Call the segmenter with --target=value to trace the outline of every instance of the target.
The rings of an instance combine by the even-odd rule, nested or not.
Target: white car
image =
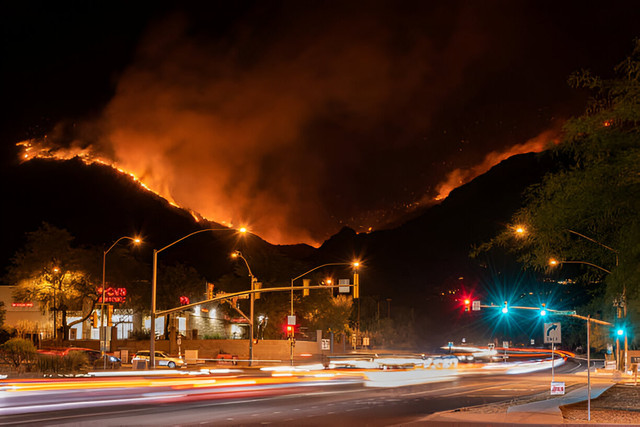
[[[165,366],[172,369],[181,367],[186,366],[185,362],[181,358],[175,357],[170,356],[163,352],[159,351],[155,351],[155,362],[156,366]],[[137,360],[149,360],[150,353],[149,350],[141,350],[136,353],[132,359],[132,363]]]

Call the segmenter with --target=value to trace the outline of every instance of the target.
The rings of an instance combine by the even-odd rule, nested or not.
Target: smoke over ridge
[[[119,76],[115,93],[99,118],[76,125],[69,138],[69,128],[62,123],[48,138],[54,145],[65,139],[73,141],[65,150],[82,149],[86,155],[134,175],[149,188],[173,202],[214,221],[232,225],[248,225],[253,232],[274,243],[319,243],[342,225],[374,228],[391,218],[373,218],[367,213],[385,211],[385,207],[429,200],[482,173],[509,154],[541,149],[539,140],[490,153],[480,165],[455,168],[452,160],[455,150],[433,135],[442,106],[455,96],[471,67],[490,47],[490,37],[476,18],[480,8],[465,4],[454,14],[442,14],[436,6],[428,6],[399,20],[388,19],[386,6],[377,5],[364,13],[358,6],[346,6],[338,16],[322,10],[285,10],[265,26],[250,25],[261,18],[259,10],[236,23],[225,38],[193,30],[192,17],[184,15],[157,22],[140,43],[135,60]],[[449,171],[449,178],[433,192],[433,184]],[[471,152],[472,158],[481,158],[482,146]],[[440,167],[428,167],[443,158],[448,160]]]

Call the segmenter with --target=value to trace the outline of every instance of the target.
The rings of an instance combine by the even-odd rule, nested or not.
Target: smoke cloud
[[[453,168],[457,148],[438,138],[438,117],[444,106],[458,102],[460,85],[474,73],[473,67],[491,48],[490,21],[477,18],[496,12],[471,2],[448,7],[425,4],[392,16],[389,9],[403,6],[378,4],[334,5],[326,11],[324,3],[313,9],[294,5],[271,13],[255,9],[223,30],[208,27],[188,13],[171,16],[151,27],[140,44],[135,58],[119,77],[114,95],[98,120],[78,126],[76,139],[95,156],[137,176],[146,186],[173,202],[214,221],[236,226],[247,225],[253,232],[274,243],[320,243],[343,225],[368,228],[388,222],[387,207],[413,203],[425,197],[433,199],[433,183]],[[533,141],[488,154],[480,165],[454,170],[437,190],[441,197],[512,153],[536,150],[541,146]],[[485,147],[469,148],[468,163],[483,157]]]

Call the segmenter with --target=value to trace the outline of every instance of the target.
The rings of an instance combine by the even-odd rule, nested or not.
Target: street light
[[[255,293],[252,292],[250,295],[250,316],[249,333],[250,337],[249,354],[249,366],[252,366],[253,354],[254,327],[254,315]],[[231,256],[234,258],[239,258],[243,260],[247,268],[251,282],[251,291],[255,290],[255,284],[257,280],[253,274],[247,261],[240,251],[234,251]]]
[[[53,311],[54,315],[53,320],[53,327],[54,329],[53,334],[54,340],[57,340],[57,317],[58,311],[56,297],[56,278],[60,272],[60,267],[54,266],[52,270],[54,274],[53,285]],[[61,279],[57,277],[58,284],[61,288]]]
[[[612,273],[611,272],[611,271],[600,266],[589,262],[583,261],[576,261],[572,260],[570,261],[564,260],[560,261],[556,259],[552,258],[550,259],[549,260],[549,265],[553,267],[554,267],[561,264],[582,264],[590,266],[601,270],[608,274]]]
[[[105,304],[106,272],[106,255],[121,241],[125,239],[131,240],[136,244],[140,243],[142,239],[135,237],[123,236],[116,240],[108,249],[103,252],[102,286],[102,293],[101,304],[102,302],[100,329],[101,353],[104,363],[103,368],[106,369],[106,359],[105,355],[106,351],[106,330],[104,327],[104,310]]]
[[[152,288],[151,311],[150,338],[150,352],[149,361],[151,370],[155,367],[155,330],[156,308],[157,271],[157,254],[178,243],[194,235],[208,231],[230,231],[234,229],[226,228],[209,228],[196,231],[184,236],[181,238],[160,249],[154,249],[153,254],[153,265]],[[237,231],[239,231],[244,234],[247,230],[243,228]]]

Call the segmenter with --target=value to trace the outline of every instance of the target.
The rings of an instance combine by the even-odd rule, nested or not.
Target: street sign
[[[561,324],[558,322],[554,323],[545,323],[543,333],[544,331],[544,343],[561,343]]]
[[[294,315],[291,315],[287,316],[287,325],[296,325],[296,316]]]
[[[477,300],[476,300],[472,302],[472,311],[480,311],[481,309],[481,301]]]
[[[321,344],[321,350],[330,350],[330,339],[322,339]]]
[[[551,382],[551,387],[550,394],[553,395],[564,395],[565,393],[565,383],[563,382]]]
[[[553,311],[550,313],[557,315],[575,315],[576,313],[576,311]]]
[[[503,348],[508,348],[509,346],[509,341],[503,341]]]
[[[339,283],[338,284],[340,285],[338,289],[339,291],[339,293],[349,293],[350,291],[350,286],[349,288],[350,282],[350,280],[348,279],[339,279]]]

